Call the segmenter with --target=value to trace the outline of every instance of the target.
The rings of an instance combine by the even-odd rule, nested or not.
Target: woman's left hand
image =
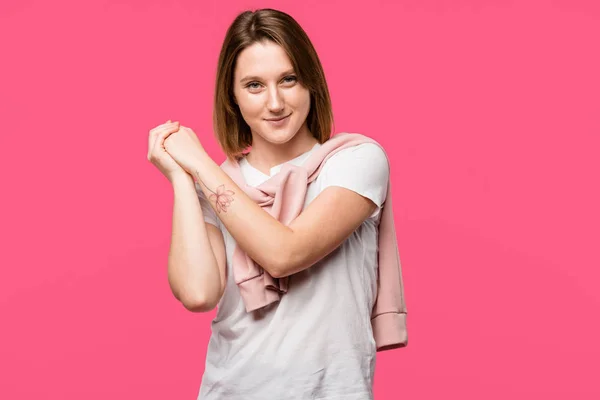
[[[164,147],[171,157],[187,172],[194,177],[197,175],[194,169],[198,164],[199,159],[205,155],[206,153],[196,133],[190,128],[180,125],[179,130],[169,135],[164,141]]]

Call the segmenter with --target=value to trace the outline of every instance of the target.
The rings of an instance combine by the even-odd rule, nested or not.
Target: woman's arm
[[[223,293],[225,286],[225,249],[222,232],[211,223],[205,223],[203,214],[195,188],[193,179],[190,175],[186,174],[172,180],[174,192],[174,201],[171,244],[168,263],[168,278],[171,289],[176,298],[190,311],[201,312],[212,310],[218,303]]]
[[[353,191],[340,187],[330,187],[324,190],[289,226],[285,226],[265,211],[238,187],[235,182],[203,151],[194,168],[194,174],[207,198],[216,193],[220,194],[220,204],[218,208],[214,199],[209,201],[228,230],[245,252],[273,277],[284,277],[308,268],[334,250],[373,213],[377,206],[369,199]]]

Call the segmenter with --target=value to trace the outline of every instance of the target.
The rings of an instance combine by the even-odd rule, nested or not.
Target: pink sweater
[[[228,159],[220,166],[243,191],[264,209],[286,226],[290,224],[302,211],[308,184],[315,180],[327,159],[342,149],[364,143],[373,143],[382,146],[374,140],[358,133],[342,133],[332,137],[311,154],[301,167],[289,163],[283,165],[279,173],[257,187],[252,187],[246,184],[237,161]],[[388,184],[386,201],[383,207],[379,228],[378,281],[378,291],[371,319],[374,337],[378,351],[407,346],[406,309],[401,269],[393,214],[391,184]],[[248,312],[260,308],[277,301],[287,292],[288,278],[277,279],[272,277],[243,251],[240,246],[236,246],[232,260],[233,274]]]

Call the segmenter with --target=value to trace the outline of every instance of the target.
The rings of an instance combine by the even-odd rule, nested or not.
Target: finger
[[[153,153],[155,157],[157,157],[162,153],[158,153],[165,151],[164,144],[164,140],[170,135],[177,132],[178,128],[175,124],[173,126],[162,129],[156,132],[156,133],[153,137],[152,145],[151,150],[151,158]]]
[[[165,129],[158,132],[155,138],[152,151],[156,155],[161,154],[158,152],[166,152],[166,148],[164,146],[164,142],[168,136],[178,131],[178,126],[174,125],[174,126]]]
[[[156,143],[155,145],[159,145],[163,147],[161,148],[166,151],[166,148],[165,143],[168,138],[169,137],[173,134],[177,132],[178,131],[177,127],[172,129],[168,129],[162,132],[157,136]]]
[[[156,153],[156,143],[160,143],[160,134],[163,132],[169,132],[173,133],[177,129],[175,128],[171,128],[171,130],[162,131],[158,131],[158,135],[153,135],[151,139],[149,139],[149,146],[148,155],[147,157],[149,161],[152,161],[153,157],[155,158],[161,153]]]
[[[148,140],[148,153],[147,157],[149,161],[150,160],[158,135],[166,131],[173,131],[170,133],[177,131],[179,128],[179,123],[177,122],[165,124],[158,128],[150,132]]]
[[[163,124],[157,126],[150,130],[148,136],[148,149],[147,156],[148,160],[150,159],[151,151],[153,147],[156,133],[171,123],[171,120],[167,120],[167,122]]]
[[[155,127],[148,132],[151,133],[151,134],[156,132],[156,131],[161,129],[167,125],[173,122],[170,121],[172,120],[168,120],[168,121],[162,124]]]

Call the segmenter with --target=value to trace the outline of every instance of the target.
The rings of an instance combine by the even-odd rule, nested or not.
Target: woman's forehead
[[[235,71],[236,80],[241,80],[247,77],[259,77],[264,79],[275,78],[279,78],[282,74],[291,72],[293,68],[291,61],[283,48],[277,44],[268,41],[266,42],[258,42],[253,44],[240,52],[237,59]]]

